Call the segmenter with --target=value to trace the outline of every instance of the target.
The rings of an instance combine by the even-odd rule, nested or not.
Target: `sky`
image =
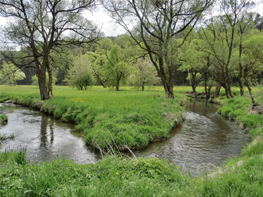
[[[97,11],[92,12],[87,12],[85,13],[85,17],[97,24],[105,34],[105,36],[115,36],[120,35],[125,33],[125,31],[122,27],[115,25],[109,16],[102,8],[98,8]],[[263,4],[262,0],[259,0],[257,4],[251,11],[259,13],[262,15],[263,15]],[[6,24],[6,19],[1,17],[0,18],[0,26],[2,26]]]
[[[92,12],[89,12],[85,13],[85,16],[90,20],[97,24],[101,29],[101,31],[105,33],[105,36],[117,36],[125,33],[125,30],[119,26],[115,25],[114,24],[114,23],[110,17],[106,12],[101,9],[98,9],[100,10],[90,13]]]
[[[122,27],[115,25],[114,27],[114,24],[111,19],[107,14],[106,12],[101,9],[97,10],[99,11],[93,13],[93,15],[91,14],[86,15],[91,18],[91,20],[95,22],[101,27],[102,27],[102,30],[105,34],[105,36],[115,36],[126,33],[125,32],[125,31]],[[249,11],[254,12],[261,14],[259,15],[263,16],[263,0],[256,0],[257,2],[254,8]]]

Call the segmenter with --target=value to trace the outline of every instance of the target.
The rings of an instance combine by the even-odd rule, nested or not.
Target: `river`
[[[196,174],[203,171],[208,167],[221,165],[228,157],[238,156],[244,144],[249,141],[249,136],[244,131],[240,129],[236,123],[228,120],[216,113],[218,106],[201,101],[195,100],[185,106],[187,111],[185,122],[171,132],[170,138],[160,142],[151,143],[143,150],[134,151],[136,156],[165,158],[177,166],[181,166],[181,170],[189,172],[191,174]],[[15,139],[9,139],[2,142],[1,151],[13,149],[26,149],[28,158],[32,161],[48,161],[55,157],[64,157],[78,163],[96,163],[100,158],[98,152],[91,148],[86,146],[81,135],[74,130],[74,125],[65,123],[57,120],[41,112],[17,105],[1,103],[0,106],[0,114],[5,113],[8,117],[8,124],[2,127],[0,131],[1,135],[14,135]]]

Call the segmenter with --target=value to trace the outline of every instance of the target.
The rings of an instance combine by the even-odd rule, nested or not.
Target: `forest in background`
[[[131,85],[143,91],[145,86],[162,85],[167,98],[174,98],[173,86],[189,84],[192,88],[193,94],[198,85],[204,86],[206,99],[218,97],[221,88],[224,88],[227,99],[235,96],[230,87],[235,86],[240,87],[240,95],[244,95],[244,90],[247,86],[252,102],[255,106],[251,86],[261,84],[263,55],[262,54],[263,45],[262,24],[263,18],[258,14],[249,11],[255,6],[254,2],[248,0],[244,1],[233,0],[216,2],[209,0],[185,2],[167,1],[141,1],[136,3],[132,1],[122,1],[118,3],[114,1],[100,1],[113,20],[125,29],[127,33],[116,37],[105,37],[96,25],[79,14],[87,10],[91,11],[98,5],[92,0],[74,3],[55,1],[39,1],[32,4],[28,1],[15,2],[8,0],[0,2],[5,9],[1,9],[1,17],[11,17],[16,19],[2,30],[5,37],[9,42],[2,42],[1,59],[1,72],[0,76],[1,84],[39,84],[41,100],[45,100],[53,97],[53,85],[69,85],[81,90],[95,84],[114,89],[118,91],[122,85]],[[211,92],[211,87],[216,87],[216,92]],[[218,14],[214,14],[215,10],[219,10]],[[26,25],[23,29],[21,25]]]

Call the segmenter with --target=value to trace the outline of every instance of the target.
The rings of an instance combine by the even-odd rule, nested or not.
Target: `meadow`
[[[149,90],[143,91],[137,91],[129,87],[122,88],[121,91],[113,91],[95,86],[90,88],[86,91],[81,91],[64,86],[56,86],[54,89],[54,98],[44,102],[39,100],[38,86],[17,86],[13,87],[5,86],[1,86],[0,101],[5,101],[17,103],[37,108],[52,115],[56,118],[66,122],[70,122],[76,125],[76,129],[85,136],[85,142],[97,148],[102,151],[109,150],[113,150],[138,149],[146,146],[149,142],[162,139],[168,137],[171,129],[179,124],[183,121],[183,116],[184,108],[181,106],[187,101],[186,97],[178,93],[175,94],[175,99],[166,99],[162,87],[153,87]]]
[[[256,114],[263,104],[263,94],[262,87],[254,88],[254,96],[259,105],[252,109],[250,98],[247,93],[244,97],[237,96],[231,99],[226,99],[222,94],[214,102],[220,99],[221,107],[218,112],[244,126],[244,132],[248,132],[251,138],[251,142],[244,146],[239,157],[231,158],[224,163],[221,167],[217,167],[212,171],[208,171],[203,174],[193,177],[179,170],[179,168],[164,160],[154,158],[148,159],[144,158],[132,159],[127,157],[123,158],[116,156],[109,156],[95,164],[91,164],[79,165],[64,159],[56,159],[47,163],[40,162],[34,164],[27,160],[24,151],[5,152],[0,154],[0,196],[145,196],[234,196],[263,196],[263,119],[261,114]],[[114,101],[120,102],[123,107],[138,100],[132,99],[133,95],[142,102],[145,102],[145,109],[150,110],[152,106],[158,104],[162,106],[166,104],[163,97],[162,89],[157,88],[143,92],[132,91],[128,88],[118,93],[107,90],[103,96],[96,97],[97,101],[96,107],[100,107],[101,104],[111,106]],[[76,99],[83,99],[85,95],[92,95],[85,100],[82,100],[91,102],[93,98],[100,89],[96,87],[92,90],[85,92],[79,92],[63,87],[56,87],[56,91],[54,101],[58,101],[58,106],[63,99],[67,100],[66,104],[74,105]],[[37,98],[37,91],[27,87],[25,87],[20,96],[14,91],[11,99],[22,99],[22,94],[29,94],[23,98],[24,103],[29,101],[24,98],[32,97],[34,90]],[[169,100],[170,105],[184,101],[185,97],[178,94],[174,102]],[[176,87],[179,93],[187,90],[187,87]],[[119,95],[125,95],[128,101],[122,101]],[[7,93],[0,93],[2,98],[8,99]],[[124,111],[130,113],[136,113],[127,107]],[[115,112],[118,112],[117,107],[112,107]],[[44,103],[52,104],[51,100]],[[58,94],[59,88],[66,88],[61,90]],[[70,90],[72,94],[67,94]],[[13,88],[5,90],[9,91]]]

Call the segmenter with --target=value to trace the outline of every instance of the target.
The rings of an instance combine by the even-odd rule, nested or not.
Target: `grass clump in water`
[[[2,125],[6,125],[8,121],[8,117],[4,114],[0,115],[0,127]]]

